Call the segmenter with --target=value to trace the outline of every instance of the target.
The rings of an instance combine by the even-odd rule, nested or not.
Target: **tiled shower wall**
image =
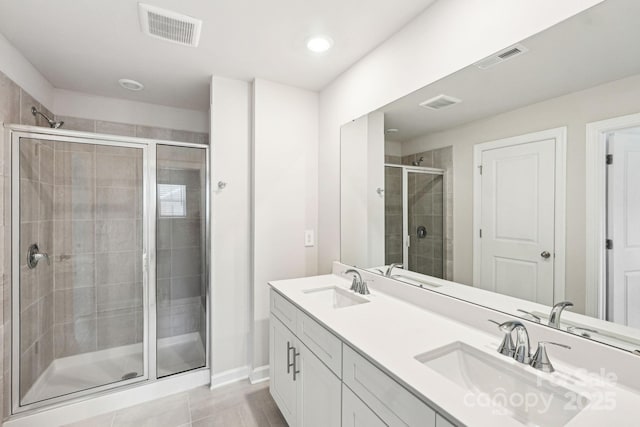
[[[158,268],[157,272],[158,338],[165,338],[199,331],[203,346],[206,342],[205,308],[206,304],[205,277],[203,273],[205,236],[205,195],[203,190],[205,186],[205,164],[201,149],[158,146],[158,165],[157,180],[158,184],[184,185],[186,189],[186,209],[185,216],[164,216],[160,213],[157,224]]]
[[[445,260],[444,267],[445,278],[449,280],[453,280],[453,212],[453,148],[450,146],[401,157],[402,164],[409,165],[423,157],[423,160],[420,166],[431,167],[445,170],[443,191],[444,193],[444,222],[443,226],[444,238],[444,256]]]
[[[10,144],[4,137],[4,132],[0,132],[0,174],[2,181],[0,187],[0,290],[2,296],[2,304],[0,304],[0,352],[2,356],[0,360],[0,388],[3,396],[2,400],[1,419],[6,418],[10,413],[10,403],[11,367],[10,363],[11,345],[11,307],[10,232],[11,224],[10,175],[11,171],[10,156]],[[56,120],[65,120],[64,129],[94,132],[116,135],[131,136],[189,142],[209,143],[209,136],[205,133],[201,133],[143,126],[133,124],[98,121],[56,116]],[[49,116],[54,116],[36,100],[0,71],[0,122],[8,124],[18,124],[48,127],[46,121],[40,117],[34,117],[29,110],[34,106]],[[45,312],[39,319],[44,321],[52,316]],[[47,356],[40,359],[46,364]]]
[[[55,143],[54,177],[54,246],[47,248],[54,260],[54,357],[57,358],[129,344],[142,343],[142,149],[99,146],[60,142]]]
[[[1,209],[0,216],[0,270],[0,291],[2,295],[2,304],[0,304],[0,317],[2,321],[0,325],[0,348],[2,355],[0,359],[0,371],[3,375],[0,379],[0,390],[2,390],[2,420],[10,414],[11,368],[10,362],[11,346],[11,290],[10,286],[11,274],[10,258],[11,250],[10,244],[11,220],[11,206],[10,191],[11,179],[10,144],[5,138],[4,129],[0,134],[0,172],[2,179],[0,190]],[[30,111],[32,105],[48,115],[53,115],[37,101],[0,71],[0,123],[15,123],[36,126],[47,126],[46,122],[42,117],[35,118]],[[45,315],[42,319],[46,319],[49,315]]]
[[[32,270],[27,265],[26,255],[20,258],[20,278],[21,282],[20,301],[20,320],[21,324],[20,347],[20,355],[22,362],[20,366],[20,391],[22,395],[29,390],[35,381],[53,360],[53,350],[54,336],[53,329],[54,311],[53,279],[54,273],[53,266],[43,260]],[[26,140],[20,147],[20,204],[22,213],[20,217],[20,254],[26,254],[31,243],[37,243],[41,252],[48,252],[54,240],[53,204],[54,182],[54,151],[51,143],[38,140]]]
[[[385,204],[385,264],[399,263],[403,263],[403,217],[402,194],[403,190],[402,185],[402,168],[394,167],[385,167],[385,196],[384,200]]]

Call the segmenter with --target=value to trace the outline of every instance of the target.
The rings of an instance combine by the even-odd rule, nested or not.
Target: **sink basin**
[[[467,392],[461,398],[467,406],[472,406],[490,408],[495,413],[508,415],[527,426],[563,426],[578,413],[589,401],[572,391],[541,378],[528,370],[526,366],[514,366],[500,359],[500,355],[492,356],[461,342],[455,343],[415,357],[420,362],[459,386]]]
[[[321,288],[304,291],[303,293],[313,297],[315,301],[319,302],[334,309],[347,307],[360,304],[367,303],[370,301],[357,295],[352,292],[343,289],[336,286],[330,286]]]

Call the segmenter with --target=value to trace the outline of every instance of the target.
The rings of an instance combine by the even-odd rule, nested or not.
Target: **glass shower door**
[[[206,220],[206,189],[207,151],[203,148],[157,144],[156,168],[157,194],[156,200],[157,264],[156,270],[157,280],[156,298],[157,302],[157,340],[156,344],[157,376],[162,377],[206,366],[207,330],[207,321]]]
[[[14,406],[24,407],[91,389],[96,390],[142,379],[146,376],[144,341],[145,321],[143,290],[145,281],[143,216],[145,211],[143,177],[146,146],[114,143],[107,145],[72,137],[48,136],[46,140],[35,134],[13,134],[14,167],[13,202],[14,231],[19,237],[14,240],[13,268],[19,273],[13,288],[14,323],[18,332],[14,339],[14,375],[20,379],[14,383]]]

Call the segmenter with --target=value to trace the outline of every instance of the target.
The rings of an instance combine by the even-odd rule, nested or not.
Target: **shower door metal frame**
[[[157,375],[156,280],[156,223],[157,219],[156,188],[157,145],[165,145],[203,149],[205,157],[205,240],[203,272],[206,284],[205,329],[206,338],[204,366],[161,378],[159,381],[168,381],[182,375],[187,375],[196,371],[209,369],[211,344],[210,321],[211,317],[210,296],[210,253],[211,249],[210,214],[210,181],[211,173],[209,145],[203,144],[139,138],[20,125],[4,125],[10,146],[11,170],[11,315],[12,322],[11,374],[11,406],[13,415],[35,410],[65,405],[107,394],[115,390],[134,387],[158,379]],[[20,159],[19,150],[20,138],[28,138],[96,145],[142,149],[143,155],[143,210],[142,214],[143,232],[142,242],[143,260],[143,376],[114,382],[20,406],[20,309],[19,305],[20,275],[20,182]]]
[[[446,212],[445,214],[446,204],[444,199],[446,192],[446,177],[445,170],[436,168],[385,163],[383,167],[392,167],[402,169],[402,212],[403,224],[402,229],[403,236],[402,240],[403,252],[403,264],[405,269],[409,270],[409,249],[411,237],[410,238],[408,219],[409,215],[408,178],[409,173],[416,173],[442,176],[443,182],[443,216],[442,257],[443,279],[447,279],[446,274],[446,240],[445,236],[446,232]]]

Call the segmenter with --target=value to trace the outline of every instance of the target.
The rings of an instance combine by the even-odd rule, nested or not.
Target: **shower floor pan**
[[[29,390],[22,401],[22,405],[29,404],[120,381],[124,379],[134,378],[143,374],[143,366],[142,343],[125,346],[67,357],[54,360]],[[160,339],[158,343],[158,377],[186,371],[204,366],[205,358],[205,349],[198,332]]]

